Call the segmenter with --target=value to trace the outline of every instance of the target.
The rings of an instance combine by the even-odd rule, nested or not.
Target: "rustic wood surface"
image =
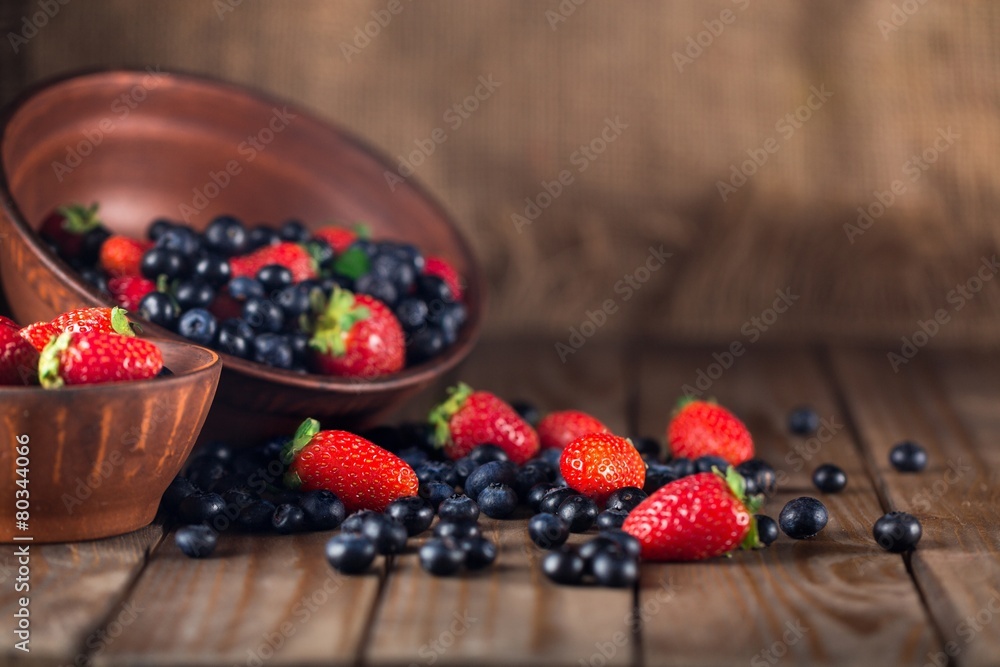
[[[991,665],[1000,653],[995,628],[1000,611],[997,458],[997,362],[981,354],[923,352],[897,375],[883,353],[851,350],[749,348],[707,390],[746,418],[762,455],[778,468],[782,489],[763,511],[775,517],[786,500],[801,495],[819,496],[831,511],[830,525],[815,539],[797,542],[783,536],[768,550],[695,564],[643,564],[641,583],[630,591],[552,586],[538,571],[539,551],[526,539],[523,521],[482,521],[484,531],[498,542],[502,554],[494,569],[463,578],[437,579],[420,570],[413,548],[358,577],[340,577],[324,563],[322,546],[328,534],[259,538],[225,534],[214,557],[199,562],[186,559],[158,525],[113,540],[34,547],[32,565],[32,653],[25,659],[6,642],[3,661],[61,665],[204,664],[532,665],[815,664],[860,665]],[[443,380],[436,391],[458,378],[507,396],[532,399],[548,410],[579,406],[597,414],[619,433],[661,436],[677,393],[713,361],[713,349],[589,344],[563,365],[550,340],[484,341],[461,371]],[[870,533],[874,520],[888,509],[909,510],[922,520],[925,538],[912,556],[891,555],[877,548]],[[901,475],[887,466],[887,449],[905,437],[925,444],[932,462],[923,474]],[[784,421],[789,408],[804,403],[816,406],[828,428],[809,440],[788,436]],[[808,480],[816,464],[832,461],[844,468],[851,481],[840,495],[819,495]],[[3,548],[0,610],[9,618],[15,604],[13,547]],[[420,417],[436,397],[427,393],[406,408],[399,419]]]

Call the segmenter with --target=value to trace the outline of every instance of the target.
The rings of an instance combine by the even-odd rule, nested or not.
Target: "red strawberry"
[[[629,440],[607,433],[595,433],[591,432],[573,441],[563,449],[560,459],[560,471],[568,486],[602,505],[613,492],[625,487],[643,487],[645,482],[646,465],[638,452]]]
[[[461,301],[463,296],[462,282],[459,274],[453,266],[443,258],[432,256],[428,256],[425,260],[424,274],[440,277],[448,286],[457,301]]]
[[[230,258],[231,277],[255,277],[259,270],[265,266],[272,265],[280,265],[290,269],[294,282],[300,282],[317,277],[315,262],[309,252],[301,246],[291,242],[283,242],[275,245],[265,246],[245,256]]]
[[[368,231],[364,226],[360,225],[353,229],[335,225],[329,225],[313,232],[312,237],[325,240],[334,250],[338,254],[343,253],[353,242],[359,238],[368,238]]]
[[[101,268],[111,276],[140,276],[140,263],[145,252],[152,247],[152,242],[142,241],[119,235],[112,235],[101,244],[99,259]]]
[[[493,394],[483,391],[475,391],[463,382],[449,390],[450,396],[430,413],[429,420],[434,429],[437,446],[442,447],[449,458],[458,459],[468,454],[479,444],[495,444],[502,448],[513,462],[519,465],[534,457],[539,452],[539,439],[534,429],[520,417],[512,407]]]
[[[89,209],[77,204],[60,207],[46,217],[39,230],[40,235],[55,244],[64,259],[73,259],[79,257],[82,250],[84,237],[89,232],[101,226],[101,221],[96,217],[98,206],[95,202]]]
[[[130,311],[137,311],[143,297],[156,290],[156,283],[140,276],[127,276],[112,277],[108,282],[108,290],[116,303],[123,308]]]
[[[21,336],[18,330],[5,325],[0,327],[0,385],[11,386],[32,384],[37,374],[38,357],[39,353],[25,338]]]
[[[719,456],[725,459],[732,465],[737,465],[754,457],[754,445],[750,434],[745,425],[728,410],[713,402],[685,398],[680,401],[668,428],[666,436],[673,456],[694,459],[707,455]]]
[[[320,431],[320,423],[313,419],[306,419],[282,454],[289,467],[285,477],[286,485],[306,491],[320,489],[328,490],[340,498],[348,512],[366,509],[382,512],[390,502],[399,498],[417,495],[418,479],[412,468],[404,461],[390,452],[355,434],[338,430]]]
[[[604,424],[594,417],[584,412],[572,410],[549,413],[536,426],[542,448],[554,448],[561,449],[570,443],[584,435],[591,433],[609,433],[610,431]]]
[[[38,353],[42,352],[49,342],[61,332],[49,322],[35,322],[19,330],[19,334],[21,338],[30,344]]]
[[[79,333],[63,332],[42,351],[38,364],[39,376],[43,388],[56,388],[67,385],[98,384],[112,382],[137,380],[155,377],[163,367],[162,355],[158,347],[150,341],[116,334],[89,331]]]
[[[310,345],[313,350],[313,366],[322,374],[350,377],[370,378],[396,372],[403,368],[405,361],[405,342],[402,328],[392,311],[380,301],[368,295],[356,295],[349,291],[335,288],[324,310],[317,319]]]
[[[725,474],[702,473],[682,478],[663,486],[631,511],[623,525],[622,529],[640,541],[643,558],[656,561],[689,561],[707,559],[727,553],[737,547],[756,548],[760,546],[753,513],[758,509],[756,499],[748,503],[742,499],[744,487],[743,477],[731,466]]]
[[[91,331],[103,333],[115,333],[126,336],[134,336],[134,332],[131,324],[126,317],[126,311],[118,307],[88,307],[69,311],[55,318],[51,323],[58,333],[69,331],[74,333]]]
[[[22,327],[15,322],[11,319],[5,316],[0,315],[0,327],[7,328],[13,328],[14,330],[18,330]]]

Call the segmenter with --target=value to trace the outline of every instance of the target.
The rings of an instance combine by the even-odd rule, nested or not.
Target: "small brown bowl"
[[[219,356],[210,350],[174,341],[158,341],[166,366],[174,375],[149,380],[88,386],[74,386],[51,390],[34,387],[0,387],[0,479],[9,510],[0,520],[0,542],[11,542],[16,537],[30,536],[34,542],[58,542],[102,538],[138,529],[153,521],[162,494],[179,471],[195,443],[210,409],[222,368]],[[28,531],[17,530],[16,491],[26,488]],[[25,477],[17,471],[25,466],[27,482],[17,483]]]
[[[205,429],[205,437],[259,437],[292,431],[304,417],[317,417],[326,425],[354,426],[371,421],[395,407],[466,357],[479,333],[483,309],[483,278],[470,248],[444,210],[410,178],[398,178],[397,166],[348,133],[287,104],[240,87],[189,75],[116,70],[81,74],[48,83],[24,93],[0,118],[0,200],[3,210],[0,274],[12,310],[21,321],[48,319],[75,306],[106,304],[102,296],[45,247],[36,232],[47,212],[69,202],[100,202],[102,219],[113,231],[143,238],[146,226],[157,217],[181,219],[186,212],[191,226],[202,230],[216,214],[233,214],[252,224],[297,218],[313,229],[334,220],[367,223],[375,237],[414,242],[428,255],[440,255],[451,261],[467,282],[465,302],[470,316],[456,343],[438,358],[388,377],[362,381],[286,372],[223,354],[224,369],[217,400]],[[153,325],[144,325],[149,337],[180,340],[176,335]]]

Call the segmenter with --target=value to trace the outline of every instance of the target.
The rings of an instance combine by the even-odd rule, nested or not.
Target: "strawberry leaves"
[[[371,317],[371,312],[366,306],[357,306],[354,294],[339,287],[335,287],[324,310],[317,319],[314,335],[310,341],[310,347],[322,353],[337,356],[343,356],[346,352],[346,336],[355,324]]]
[[[443,402],[433,409],[429,415],[428,420],[434,430],[435,443],[438,448],[443,447],[451,441],[450,422],[452,416],[461,410],[468,398],[474,391],[470,386],[464,383],[460,383],[454,387],[448,389],[449,397]]]

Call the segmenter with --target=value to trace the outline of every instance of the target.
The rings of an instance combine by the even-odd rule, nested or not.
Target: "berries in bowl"
[[[8,240],[0,245],[0,273],[14,315],[25,321],[48,319],[73,306],[127,304],[152,288],[171,295],[153,297],[132,313],[148,318],[143,330],[151,338],[195,341],[218,340],[225,369],[205,435],[236,438],[288,432],[309,416],[339,428],[376,420],[466,357],[477,337],[482,315],[482,275],[467,243],[447,213],[411,179],[386,179],[394,165],[351,135],[283,102],[234,86],[177,73],[160,75],[141,107],[122,120],[81,163],[54,176],[52,164],[64,162],[64,147],[83,141],[86,128],[99,125],[107,112],[106,101],[141,82],[146,72],[110,71],[73,76],[36,88],[15,102],[2,119],[0,194]],[[312,355],[314,331],[252,331],[229,319],[259,318],[273,329],[276,310],[309,307],[314,325],[333,300],[335,312],[326,322],[344,328],[345,297],[332,299],[335,286],[353,295],[391,301],[387,284],[396,288],[398,302],[388,306],[404,333],[404,365],[397,370],[360,377],[323,374]],[[424,294],[448,288],[449,275],[434,258],[441,258],[462,281],[450,315],[433,314],[407,298],[416,295],[380,278],[407,246],[415,246],[424,260],[423,274],[413,275],[414,283],[426,283]],[[41,233],[54,212],[63,214],[59,231],[84,231],[78,247],[83,259],[69,260],[54,252]],[[267,266],[283,266],[291,271],[294,288],[260,302],[253,281],[281,284],[287,273]],[[372,231],[368,240],[350,237],[361,220]],[[341,281],[318,265],[339,260]],[[252,253],[295,253],[295,263]],[[309,281],[319,281],[326,304],[306,300],[318,290]],[[422,329],[413,324],[433,316],[447,320]],[[350,263],[367,254],[369,274]],[[230,302],[203,307],[222,291]],[[203,257],[191,242],[192,235],[214,258]],[[105,231],[94,232],[89,218],[99,218]],[[59,211],[70,202],[86,203],[72,211]],[[101,289],[104,282],[116,301],[110,303]],[[192,284],[190,271],[201,277],[201,284]],[[177,319],[176,329],[158,324]]]

